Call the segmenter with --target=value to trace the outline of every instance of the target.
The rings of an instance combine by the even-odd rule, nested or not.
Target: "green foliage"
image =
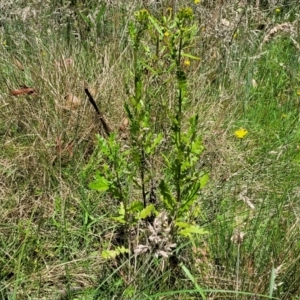
[[[174,19],[170,15],[164,16],[159,20],[145,10],[141,10],[135,13],[136,22],[130,22],[129,33],[133,48],[133,93],[129,94],[125,106],[129,122],[129,150],[122,151],[120,144],[113,135],[106,140],[99,136],[99,148],[103,156],[103,160],[109,163],[102,166],[103,171],[96,175],[96,180],[89,185],[91,189],[110,192],[114,198],[120,203],[119,216],[112,219],[124,225],[134,225],[136,221],[145,219],[156,211],[154,204],[147,205],[146,195],[150,193],[154,166],[149,163],[156,159],[163,159],[166,168],[160,170],[158,188],[163,206],[158,203],[156,206],[158,210],[163,208],[168,212],[168,216],[173,224],[173,239],[177,241],[177,236],[190,236],[194,234],[206,234],[206,231],[190,223],[189,211],[198,200],[200,189],[205,187],[209,176],[198,168],[198,161],[204,149],[201,139],[198,133],[198,115],[196,114],[190,117],[188,130],[183,128],[185,111],[190,108],[188,99],[186,66],[184,61],[185,57],[194,60],[195,56],[187,52],[191,46],[196,32],[192,10],[188,8],[180,8]],[[154,88],[148,85],[146,91],[144,87],[145,83],[144,69],[148,69],[152,76],[158,77],[162,75],[160,68],[156,68],[156,63],[171,66],[163,73],[176,81],[175,101],[171,111],[166,112],[170,129],[168,136],[154,127],[151,121],[151,98],[148,91]],[[143,209],[134,202],[133,211],[128,189],[130,182],[134,183],[134,189],[140,190],[143,203]],[[163,141],[168,141],[170,147],[167,152],[158,150]],[[184,220],[186,228],[178,230],[174,223]],[[161,52],[157,58],[157,52]]]
[[[106,250],[102,251],[101,256],[105,259],[113,259],[117,257],[118,255],[126,253],[129,253],[129,250],[124,248],[125,247],[118,247],[114,250]]]

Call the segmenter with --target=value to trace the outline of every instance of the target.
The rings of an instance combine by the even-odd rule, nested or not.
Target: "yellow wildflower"
[[[237,130],[234,132],[234,133],[237,138],[242,139],[248,134],[248,132],[245,128],[241,128]]]
[[[199,4],[200,2],[200,0],[194,0],[195,5],[196,4]]]
[[[298,90],[297,93],[298,96],[300,96],[300,90]]]
[[[190,66],[191,63],[189,59],[187,57],[184,61],[184,65],[189,66]]]
[[[276,8],[275,11],[276,13],[280,13],[281,11],[281,9],[280,8]]]

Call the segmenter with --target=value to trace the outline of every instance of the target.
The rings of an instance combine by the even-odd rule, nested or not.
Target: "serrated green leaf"
[[[190,226],[191,225],[185,222],[176,222],[175,225],[181,228],[186,228]]]
[[[139,219],[144,219],[151,215],[151,214],[155,209],[153,204],[151,204],[149,205],[141,211],[139,215]]]
[[[112,220],[122,224],[125,224],[126,223],[124,217],[122,216],[118,216],[120,217],[111,217]]]
[[[170,190],[167,184],[164,180],[162,180],[159,185],[159,189],[162,197],[162,199],[164,203],[167,207],[168,209],[172,211],[175,209],[176,205],[176,201],[173,195],[172,195]]]
[[[181,164],[182,172],[183,172],[189,169],[192,165],[190,161],[188,160],[190,159],[186,159],[182,161],[182,166]]]
[[[120,253],[118,254],[129,253],[129,249],[128,249],[123,246],[121,247],[117,247],[117,249],[116,250]]]
[[[101,256],[105,259],[114,259],[119,253],[117,251],[113,250],[104,250],[103,252],[102,250]]]
[[[202,176],[201,175],[200,182],[200,188],[201,188],[205,187],[209,179],[209,175],[207,173],[205,174]]]
[[[197,181],[191,185],[190,190],[188,194],[185,198],[186,198],[184,202],[181,203],[179,210],[180,214],[179,216],[181,216],[183,212],[185,212],[190,209],[190,208],[194,203],[197,198],[197,194],[200,188],[200,183]]]
[[[123,202],[121,202],[120,205],[120,207],[118,211],[119,215],[124,217],[125,215],[125,211]]]
[[[119,215],[118,217],[111,217],[111,219],[118,222],[122,224],[125,224],[125,211],[123,202],[121,202],[120,205],[120,207],[118,211]]]
[[[184,229],[179,231],[179,233],[180,235],[188,237],[189,236],[192,234],[202,234],[200,235],[208,234],[209,232],[200,227],[196,225],[191,225],[189,226]]]
[[[108,147],[107,140],[102,137],[103,136],[97,135],[98,145],[98,147],[101,151],[101,153],[107,156],[109,156],[110,152],[109,145]]]
[[[125,253],[129,253],[129,250],[125,248],[122,246],[123,247],[118,247],[114,250],[106,250],[102,251],[101,256],[105,259],[113,259],[117,257],[119,255]]]
[[[202,140],[200,138],[196,138],[191,144],[191,152],[195,154],[199,155],[203,152],[204,148],[204,146],[202,144]]]
[[[128,210],[130,212],[140,212],[143,208],[143,203],[139,201],[136,201],[132,202]]]
[[[152,145],[146,148],[146,153],[149,154],[153,154],[156,148],[160,143],[161,142],[163,137],[162,133],[159,133],[154,139],[151,144]]]
[[[110,183],[106,178],[102,176],[98,173],[95,177],[95,181],[91,182],[89,185],[90,188],[94,190],[101,191],[105,191],[109,189]]]
[[[166,158],[168,157],[163,154],[161,154],[167,167],[167,168],[171,168],[171,164],[168,158]]]

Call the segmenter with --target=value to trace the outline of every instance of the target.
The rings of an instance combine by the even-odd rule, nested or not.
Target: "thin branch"
[[[107,136],[110,136],[111,130],[108,124],[107,124],[96,103],[88,89],[89,88],[84,88],[85,92],[87,95],[90,102],[96,111],[100,118],[100,121],[102,125]]]

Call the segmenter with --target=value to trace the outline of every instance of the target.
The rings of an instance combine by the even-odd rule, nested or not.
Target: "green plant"
[[[185,114],[190,108],[188,96],[188,71],[191,59],[198,59],[188,52],[193,43],[197,28],[193,21],[193,11],[189,8],[181,8],[174,18],[170,12],[159,20],[145,10],[141,10],[135,13],[136,22],[130,24],[129,32],[133,47],[133,75],[134,79],[133,92],[129,93],[130,89],[127,85],[129,99],[125,104],[125,108],[129,122],[129,147],[125,150],[115,134],[111,134],[108,139],[98,136],[99,149],[102,156],[100,169],[90,187],[96,190],[110,193],[119,205],[119,216],[111,218],[126,227],[126,232],[142,220],[149,219],[152,215],[159,219],[158,223],[161,230],[165,229],[170,234],[169,249],[175,246],[179,236],[192,237],[193,234],[203,234],[208,233],[193,222],[193,218],[199,217],[199,210],[193,214],[190,209],[198,202],[200,189],[204,187],[208,180],[208,174],[199,168],[198,162],[204,148],[198,132],[198,115],[194,113],[186,123]],[[152,109],[154,104],[152,97],[155,86],[145,86],[149,77],[158,81],[166,79],[174,81],[174,101],[171,108],[167,108],[167,100],[162,105],[166,114],[169,130],[163,131],[162,127],[156,127],[154,122]],[[140,191],[140,201],[131,195],[131,190]],[[155,181],[160,195],[161,203],[157,200]],[[160,161],[164,166],[159,168],[154,161]],[[168,145],[168,151],[163,150],[163,143]],[[128,239],[127,246],[132,243]],[[152,226],[152,235],[155,230]],[[137,252],[142,251],[140,246]]]

